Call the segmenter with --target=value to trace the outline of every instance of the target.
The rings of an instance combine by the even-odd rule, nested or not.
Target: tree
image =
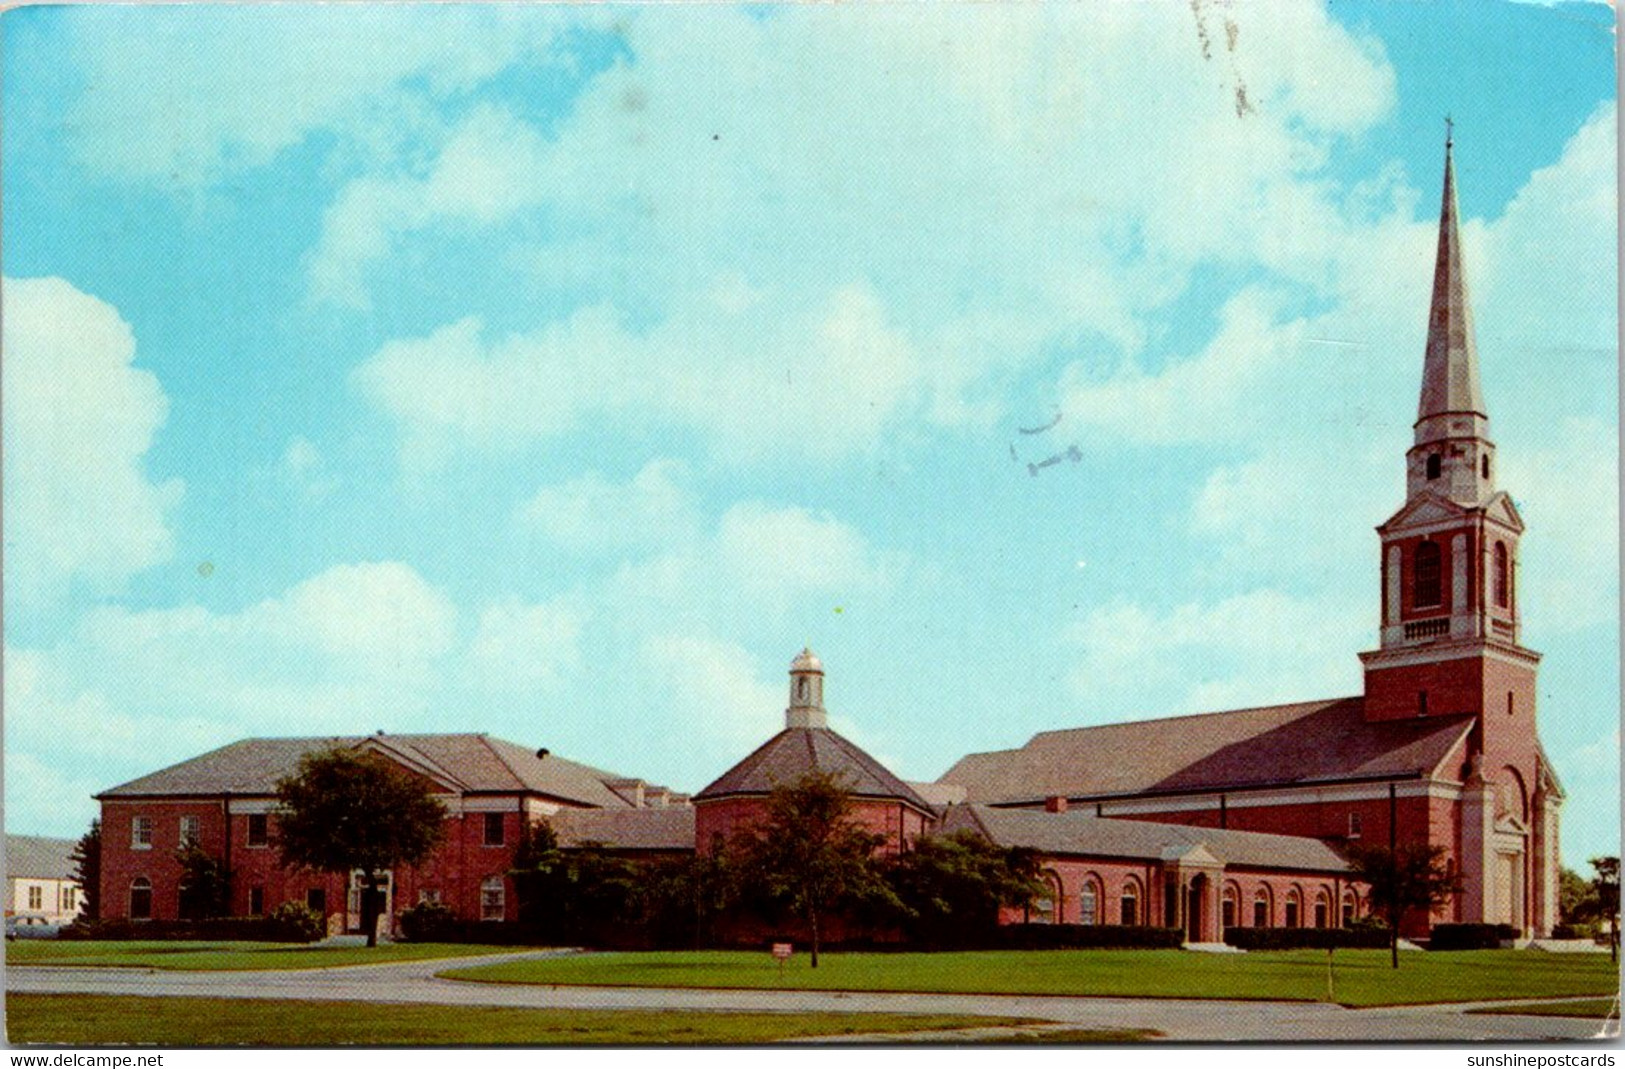
[[[194,840],[187,840],[176,850],[175,857],[181,868],[179,887],[179,914],[183,919],[200,920],[223,916],[229,909],[229,875],[224,863],[208,853]]]
[[[1596,874],[1591,884],[1595,891],[1599,913],[1608,925],[1611,960],[1617,961],[1619,937],[1620,869],[1620,858],[1616,856],[1604,856],[1588,860]]]
[[[338,747],[302,756],[294,774],[278,781],[276,788],[278,818],[275,841],[284,865],[343,875],[358,871],[363,880],[362,919],[369,947],[375,947],[382,875],[394,867],[422,863],[444,839],[446,811],[424,780],[409,773],[379,754]]]
[[[544,822],[523,830],[510,875],[515,884],[520,920],[540,927],[550,938],[566,942],[601,943],[623,938],[640,920],[641,889],[645,881],[641,865],[606,853],[600,844],[588,843],[567,851],[559,848],[553,829]]]
[[[93,819],[89,829],[78,841],[70,854],[70,860],[74,861],[73,879],[78,885],[83,896],[83,906],[79,915],[84,921],[100,920],[101,826],[99,819]]]
[[[843,907],[884,903],[898,909],[902,907],[882,877],[873,853],[886,839],[865,830],[851,818],[852,803],[850,794],[833,773],[812,771],[792,784],[775,787],[766,801],[764,821],[739,831],[729,848],[739,866],[741,885],[781,904],[808,924],[812,968],[818,968],[822,920],[832,911]]]
[[[1568,868],[1562,867],[1559,872],[1559,883],[1560,915],[1563,923],[1571,925],[1583,924],[1597,919],[1599,912],[1596,890],[1592,883]]]
[[[1030,850],[1001,848],[968,828],[950,834],[919,839],[911,852],[898,855],[886,867],[886,876],[897,897],[907,909],[907,925],[916,941],[933,946],[974,944],[997,928],[1000,907],[1023,907],[1043,892],[1036,855]]]
[[[1429,912],[1449,901],[1461,888],[1461,879],[1449,870],[1446,852],[1442,846],[1425,844],[1405,844],[1392,851],[1384,846],[1357,848],[1350,852],[1350,862],[1355,878],[1369,884],[1372,904],[1383,909],[1390,931],[1392,968],[1399,968],[1398,944],[1400,921],[1407,910],[1418,909]]]

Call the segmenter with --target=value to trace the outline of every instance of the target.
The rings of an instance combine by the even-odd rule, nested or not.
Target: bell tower
[[[809,648],[805,648],[791,663],[789,704],[786,711],[786,728],[827,728],[827,713],[823,706],[822,693],[824,675],[821,662]]]
[[[1380,649],[1363,655],[1367,720],[1469,715],[1533,722],[1535,653],[1520,646],[1520,616],[1517,587],[1518,543],[1525,527],[1510,496],[1495,489],[1495,451],[1482,392],[1458,225],[1452,139],[1447,138],[1438,241],[1418,414],[1406,460],[1406,502],[1378,531],[1382,544]]]
[[[1541,655],[1522,646],[1517,562],[1523,522],[1510,496],[1496,488],[1496,459],[1482,390],[1458,226],[1452,137],[1447,136],[1438,241],[1418,414],[1406,460],[1406,499],[1401,509],[1376,529],[1381,541],[1380,648],[1361,654],[1365,676],[1364,715],[1371,722],[1455,719],[1470,727],[1461,775],[1461,820],[1456,839],[1442,838],[1468,879],[1457,919],[1509,923],[1542,933],[1555,921],[1557,808],[1563,795],[1542,753],[1535,725],[1536,671]]]

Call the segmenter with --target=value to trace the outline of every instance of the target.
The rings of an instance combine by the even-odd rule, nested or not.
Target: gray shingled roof
[[[940,829],[945,833],[961,828],[973,828],[1001,847],[1028,847],[1046,855],[1073,855],[1141,860],[1154,860],[1201,845],[1225,864],[1323,872],[1347,872],[1347,862],[1324,842],[1311,838],[1101,817],[1085,812],[1052,813],[1041,810],[999,809],[976,804],[950,807]]]
[[[776,787],[790,785],[812,770],[837,774],[853,795],[868,798],[898,799],[928,814],[932,808],[919,794],[855,744],[827,728],[785,728],[694,796],[695,801],[731,795],[757,795],[770,793]]]
[[[337,737],[261,738],[241,740],[105,791],[99,797],[214,795],[225,793],[266,796],[274,793],[276,780],[292,773],[302,755],[332,746],[357,746],[370,741],[423,768],[452,787],[467,792],[531,792],[584,805],[620,808],[629,804],[603,783],[618,776],[554,756],[539,759],[533,749],[481,734],[409,735]]]
[[[1425,774],[1435,771],[1470,728],[1471,718],[1455,717],[1369,723],[1363,717],[1363,698],[1347,698],[1287,705],[1042,732],[1019,749],[971,754],[961,759],[937,781],[963,786],[972,802],[1034,801],[1048,796],[1093,797],[1328,782],[1342,779]]]
[[[70,856],[76,845],[76,840],[59,839],[7,834],[5,838],[5,870],[8,877],[27,877],[61,879],[71,879],[75,868]]]
[[[587,843],[597,843],[614,850],[691,851],[695,848],[695,816],[693,807],[683,805],[635,809],[565,809],[549,816],[547,820],[556,833],[561,846],[577,846]]]

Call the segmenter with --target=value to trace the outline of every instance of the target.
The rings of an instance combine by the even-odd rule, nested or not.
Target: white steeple
[[[827,714],[823,706],[822,692],[824,675],[821,662],[809,648],[804,648],[790,665],[790,699],[786,714],[786,728],[827,728]]]

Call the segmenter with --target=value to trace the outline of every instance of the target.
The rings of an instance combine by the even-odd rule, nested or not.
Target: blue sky
[[[1541,733],[1567,789],[1565,860],[1618,851],[1616,126],[1611,11],[1592,4],[1198,3],[1186,6],[30,7],[4,13],[5,741],[8,830],[72,836],[93,816],[92,792],[244,735],[481,730],[694,791],[781,725],[787,662],[807,642],[825,658],[833,723],[908,778],[933,779],[967,751],[1018,746],[1037,730],[1355,693],[1378,611],[1376,525],[1398,507],[1418,387],[1447,111],[1456,118],[1458,179],[1484,381],[1504,480],[1530,524],[1521,560],[1527,643],[1542,652]]]

